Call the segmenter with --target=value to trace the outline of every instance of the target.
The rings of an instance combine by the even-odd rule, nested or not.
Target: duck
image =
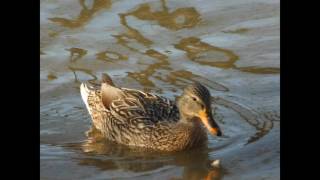
[[[181,95],[174,100],[152,93],[140,90],[121,87],[116,86],[108,74],[102,73],[101,83],[83,82],[80,86],[80,94],[88,112],[92,120],[92,128],[97,131],[107,140],[131,147],[136,147],[159,151],[174,152],[201,146],[206,144],[208,140],[207,130],[212,136],[222,136],[222,132],[219,126],[213,117],[211,106],[211,98],[210,91],[203,85],[199,82],[195,82],[185,87]]]

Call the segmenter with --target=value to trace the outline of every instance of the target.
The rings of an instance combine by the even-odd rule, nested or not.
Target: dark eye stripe
[[[195,95],[201,99],[206,105],[207,106],[211,105],[210,104],[210,98],[211,96],[209,91],[206,87],[201,84],[197,82],[196,82],[190,86],[186,88],[186,92],[187,91]]]

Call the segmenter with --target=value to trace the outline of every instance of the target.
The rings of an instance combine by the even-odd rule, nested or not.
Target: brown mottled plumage
[[[157,150],[166,151],[177,151],[190,148],[203,144],[207,141],[207,137],[204,126],[213,134],[220,136],[221,132],[218,126],[212,118],[211,109],[210,93],[204,86],[199,83],[195,83],[187,87],[176,103],[166,98],[156,95],[137,90],[116,87],[111,79],[108,75],[103,74],[101,86],[96,86],[86,83],[82,83],[80,88],[83,100],[92,118],[94,128],[101,132],[105,138],[115,142],[131,146],[135,146]]]

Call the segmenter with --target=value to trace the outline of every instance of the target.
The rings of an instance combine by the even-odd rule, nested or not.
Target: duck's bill
[[[200,111],[199,113],[199,117],[204,125],[212,135],[221,136],[222,136],[222,133],[219,127],[215,121],[214,120],[211,113],[207,113],[204,109],[204,111]]]

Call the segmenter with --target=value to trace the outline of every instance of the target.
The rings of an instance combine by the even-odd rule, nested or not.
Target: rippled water
[[[40,149],[41,179],[180,179],[280,179],[279,170],[280,146],[279,132],[280,122],[280,108],[279,13],[279,1],[269,0],[234,0],[230,1],[216,0],[173,1],[159,0],[138,0],[134,1],[124,0],[113,1],[107,0],[72,0],[68,1],[56,0],[41,0],[40,58],[41,68]],[[90,118],[80,97],[79,88],[80,82],[89,80],[95,81],[105,72],[110,74],[118,86],[141,89],[159,94],[173,99],[181,93],[184,87],[194,81],[202,82],[209,88],[213,97],[214,115],[225,136],[221,138],[209,137],[209,147],[176,153],[160,153],[135,151],[126,147],[103,141],[92,142],[85,135],[91,124]],[[218,158],[221,162],[221,168],[210,167],[210,162]]]

